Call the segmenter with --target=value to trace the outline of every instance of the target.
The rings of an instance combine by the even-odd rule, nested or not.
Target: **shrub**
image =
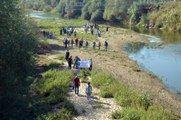
[[[161,107],[155,106],[150,106],[147,112],[146,111],[144,115],[143,113],[142,120],[150,120],[150,118],[153,120],[177,120],[178,118],[174,116],[171,112],[165,110]]]
[[[144,110],[143,112],[140,108],[140,110],[133,108],[127,108],[125,109],[124,109],[121,115],[121,117],[125,120],[140,120],[142,115],[144,112]]]
[[[140,106],[142,106],[145,110],[149,110],[147,109],[149,108],[151,104],[151,100],[149,98],[146,94],[140,94],[138,99],[140,104]]]
[[[113,79],[112,75],[108,73],[100,72],[96,71],[92,71],[91,78],[92,76],[92,85],[96,87],[96,88],[100,88],[102,86],[106,85],[110,85],[112,83]]]
[[[36,80],[34,84],[34,85],[31,86],[31,91],[34,92],[35,96],[37,96],[33,98],[35,99],[33,105],[34,110],[33,110],[36,114],[36,116],[43,113],[46,115],[48,111],[49,112],[52,111],[52,105],[61,104],[61,106],[57,107],[61,109],[60,112],[56,113],[49,113],[46,117],[46,119],[49,119],[53,120],[57,118],[58,117],[66,119],[70,119],[73,114],[76,114],[76,111],[73,105],[65,97],[68,91],[68,88],[70,84],[71,80],[71,79],[73,76],[73,72],[66,70],[62,70],[56,69],[54,70],[50,70],[42,74],[42,78]],[[39,119],[45,119],[43,116],[39,116]],[[63,108],[63,112],[61,111]],[[60,117],[61,116],[63,117]]]
[[[122,115],[121,111],[115,111],[114,113],[113,111],[111,115],[112,119],[121,119],[121,115]]]
[[[72,120],[72,116],[73,117],[70,111],[69,111],[65,108],[60,109],[58,112],[51,114],[49,114],[49,115],[44,118],[46,119],[37,119],[40,120]]]

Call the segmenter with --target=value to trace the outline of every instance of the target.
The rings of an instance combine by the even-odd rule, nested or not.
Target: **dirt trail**
[[[100,98],[102,97],[98,96],[99,92],[99,90],[95,88],[93,88],[93,94],[92,94],[90,99],[88,100],[86,96],[85,90],[87,86],[87,83],[82,83],[81,81],[79,91],[79,96],[76,94],[75,93],[71,86],[68,94],[68,98],[74,105],[74,106],[78,113],[78,116],[76,116],[72,119],[77,120],[110,120],[111,118],[111,113],[118,110],[122,110],[122,107],[118,105],[117,105],[116,101],[112,98]],[[60,60],[56,59],[58,55],[60,55],[64,54],[64,51],[56,51],[58,50],[52,51],[52,52],[46,56],[48,60],[55,62],[61,63],[63,62],[65,67],[68,69],[67,66],[68,66],[67,63]],[[52,43],[57,44],[59,43],[56,41],[51,41]],[[74,50],[77,52],[82,53],[82,52],[78,50]],[[59,103],[56,107],[55,105],[55,112],[57,107],[58,105],[59,107]],[[88,57],[90,57],[89,55]]]
[[[114,100],[115,99],[109,98],[102,98],[97,95],[96,95],[98,91],[97,89],[93,88],[93,93],[92,97],[88,100],[85,93],[85,88],[86,90],[87,84],[85,83],[81,83],[80,86],[80,92],[79,96],[75,94],[74,89],[73,91],[71,87],[70,90],[68,99],[74,104],[74,105],[79,114],[78,116],[74,117],[74,120],[110,120],[111,118],[111,112],[118,110],[121,110],[122,108],[118,106]]]

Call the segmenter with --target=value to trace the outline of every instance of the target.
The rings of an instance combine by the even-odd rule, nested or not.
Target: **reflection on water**
[[[159,32],[158,37],[149,35],[146,35],[152,43],[161,44],[159,43],[163,41],[166,44],[162,46],[157,45],[157,47],[146,46],[142,47],[136,52],[135,51],[129,54],[129,58],[133,59],[134,60],[144,69],[153,73],[161,79],[166,86],[172,91],[176,93],[181,93],[181,45],[180,43],[181,35],[169,33],[164,35]],[[158,33],[154,33],[154,34],[158,34]]]

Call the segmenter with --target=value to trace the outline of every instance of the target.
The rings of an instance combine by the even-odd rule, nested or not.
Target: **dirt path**
[[[79,96],[74,93],[74,89],[73,91],[70,87],[69,97],[68,98],[74,105],[79,114],[78,116],[74,117],[74,120],[110,120],[111,118],[111,112],[118,110],[121,110],[122,108],[118,106],[114,100],[115,99],[109,98],[101,98],[97,95],[96,95],[98,91],[94,87],[93,89],[93,93],[92,97],[88,100],[86,96],[85,91],[87,84],[85,83],[81,83],[80,88],[80,92]]]
[[[68,99],[74,104],[74,106],[78,113],[78,116],[76,116],[72,119],[77,120],[110,120],[111,118],[111,113],[118,110],[122,110],[122,107],[116,104],[116,101],[112,98],[100,98],[102,97],[98,96],[99,92],[99,90],[95,88],[93,88],[93,93],[90,99],[88,100],[86,96],[85,90],[87,86],[87,83],[83,83],[81,82],[79,90],[79,95],[75,94],[74,90],[70,87],[68,95]],[[58,55],[60,55],[64,54],[64,51],[59,51],[55,50],[46,56],[48,60],[59,63],[62,63],[63,61],[56,59]],[[64,65],[65,69],[68,66],[66,62],[64,62]],[[52,43],[57,44],[58,44],[58,41],[51,41]],[[81,51],[81,50],[75,50],[75,52],[83,53]],[[57,107],[59,104],[58,105],[54,107],[57,108]],[[88,56],[89,58],[89,55]],[[55,110],[56,112],[56,109]]]

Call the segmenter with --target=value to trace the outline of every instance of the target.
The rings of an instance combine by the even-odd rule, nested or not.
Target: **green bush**
[[[112,75],[108,73],[100,72],[96,71],[92,71],[91,78],[92,76],[92,85],[97,88],[100,88],[101,86],[110,85],[112,83],[113,79]]]
[[[34,98],[33,107],[37,117],[38,115],[39,117],[39,119],[43,117],[39,114],[44,114],[48,116],[45,118],[48,119],[56,119],[56,117],[58,117],[62,118],[58,115],[60,115],[64,118],[66,118],[66,115],[68,119],[70,117],[74,114],[76,114],[76,111],[72,103],[71,103],[66,99],[66,95],[68,91],[69,86],[72,81],[71,80],[73,76],[73,72],[67,70],[59,69],[52,69],[42,74],[42,78],[38,79],[32,84],[31,88],[32,94],[35,94]],[[47,111],[48,112],[52,111],[52,106],[57,104],[61,104],[62,105],[58,108],[60,109],[64,108],[66,109],[66,113],[65,110],[63,113],[62,111],[57,113],[50,113],[47,115]]]
[[[147,109],[147,113],[146,111],[144,115],[143,113],[142,120],[150,120],[150,118],[153,120],[178,120],[178,118],[174,116],[171,112],[167,111],[161,107],[155,106],[150,106],[148,110]]]
[[[116,112],[112,112],[111,115],[112,119],[121,119],[122,117],[122,115],[121,111],[114,111]]]
[[[151,105],[151,101],[149,97],[145,94],[140,94],[138,98],[140,105],[141,106],[146,110],[148,110],[148,109]]]
[[[127,108],[125,109],[124,109],[121,116],[123,120],[141,120],[141,115],[142,117],[143,112],[144,111],[133,108]]]
[[[39,117],[38,120],[72,120],[72,116],[73,117],[70,111],[69,111],[65,108],[60,109],[58,112],[51,114],[53,113],[50,113],[46,116],[45,117],[43,116]]]

